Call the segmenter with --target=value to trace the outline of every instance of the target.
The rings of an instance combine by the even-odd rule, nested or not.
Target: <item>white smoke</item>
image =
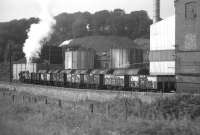
[[[39,17],[39,23],[37,24],[32,24],[29,30],[28,35],[28,40],[27,38],[24,44],[23,51],[25,54],[25,58],[26,56],[27,63],[30,63],[33,57],[38,57],[38,51],[39,53],[43,44],[42,42],[45,40],[51,39],[50,38],[50,37],[53,32],[53,26],[57,23],[51,14],[49,7],[50,0],[37,0],[38,4],[40,5],[41,11]]]

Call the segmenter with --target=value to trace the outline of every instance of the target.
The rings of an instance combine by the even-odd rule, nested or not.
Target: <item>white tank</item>
[[[111,68],[128,68],[131,66],[130,62],[131,64],[130,57],[130,51],[129,49],[125,49],[121,48],[122,49],[111,49]]]
[[[91,49],[79,49],[77,50],[66,51],[65,54],[65,69],[93,69],[94,67],[94,63],[95,51]]]

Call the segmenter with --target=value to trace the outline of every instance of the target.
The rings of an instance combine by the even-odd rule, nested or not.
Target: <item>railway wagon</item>
[[[48,84],[47,77],[48,70],[39,70],[38,73],[42,74],[40,75],[41,79],[40,80],[40,84],[45,85],[47,85]]]
[[[129,88],[128,89],[132,91],[140,91],[139,77],[138,75],[133,75],[129,76]]]
[[[25,83],[31,83],[31,76],[29,72],[30,71],[23,71],[19,73],[20,82],[21,81]]]
[[[140,80],[138,79],[135,80],[134,77],[138,75],[138,73],[139,69],[117,69],[115,70],[114,70],[112,74],[106,74],[105,77],[105,84],[107,89],[125,90],[130,90],[132,87],[132,90],[136,88],[137,84],[136,86],[136,81]]]
[[[96,69],[90,70],[74,70],[69,69],[65,70],[58,70],[40,71],[37,73],[22,72],[20,73],[20,77],[21,81],[26,83],[30,82],[34,84],[38,84],[53,85],[65,87],[70,88],[68,87],[78,88],[99,89],[120,90],[138,91],[155,92],[171,92],[176,90],[175,77],[176,76],[163,76],[143,75],[139,75],[139,69],[120,69],[114,70],[110,69],[100,70]]]
[[[47,79],[47,85],[49,85],[53,86],[53,78],[52,74],[54,70],[48,70],[47,75],[46,73]]]
[[[25,72],[27,71],[23,71],[19,73],[19,79],[21,82],[25,82]]]
[[[55,69],[57,70],[52,71],[51,75],[52,77],[51,76],[52,81],[52,85],[55,86],[60,86],[59,83],[59,79],[61,70],[59,69]]]
[[[125,77],[126,75],[124,73],[125,70],[115,70],[113,73],[113,74],[108,75],[107,78],[108,80],[106,84],[108,88],[119,90],[121,89],[122,90],[127,86],[126,83],[127,82]]]
[[[65,69],[67,70],[63,70],[60,72],[59,83],[62,85],[60,86],[68,87],[72,87],[72,74],[76,71],[72,69]]]
[[[71,81],[73,89],[74,88],[86,88],[88,80],[87,82],[88,79],[89,81],[89,73],[92,71],[90,70],[74,70],[76,71],[71,74],[72,76],[72,80]]]
[[[57,85],[60,87],[64,87],[64,85],[65,87],[64,82],[66,82],[66,80],[64,80],[65,76],[65,70],[60,70],[59,74],[58,72],[57,81]]]
[[[163,75],[155,76],[151,75],[153,76],[147,76],[148,83],[145,85],[149,88],[155,91],[166,92],[172,92],[176,91],[176,85],[175,81],[176,83],[175,76],[173,75]]]
[[[37,77],[35,72],[31,72],[30,75],[31,73],[31,83],[33,84],[37,84],[37,80],[36,77]]]
[[[90,78],[88,82],[88,87],[94,89],[105,89],[105,79],[104,79],[106,74],[108,74],[113,71],[110,69],[95,69],[91,71],[89,77]]]

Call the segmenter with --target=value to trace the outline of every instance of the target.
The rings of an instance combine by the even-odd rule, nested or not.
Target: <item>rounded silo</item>
[[[130,55],[130,49],[120,48],[115,48],[110,50],[111,56],[110,54],[111,58],[111,68],[129,68],[131,66]]]
[[[95,51],[91,49],[87,49],[80,48],[78,49],[72,50],[74,49],[72,49],[65,51],[65,69],[93,69],[94,67],[94,63]]]

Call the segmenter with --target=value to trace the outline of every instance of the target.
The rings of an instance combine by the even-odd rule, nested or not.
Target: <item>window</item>
[[[193,2],[186,3],[185,6],[185,18],[188,19],[195,19],[197,15],[197,9],[196,5],[197,3],[193,1]]]

